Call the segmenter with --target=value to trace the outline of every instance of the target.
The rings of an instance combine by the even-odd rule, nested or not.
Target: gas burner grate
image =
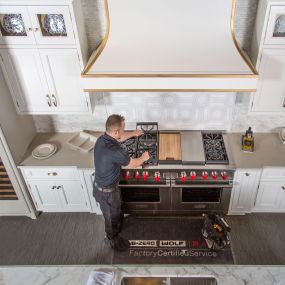
[[[229,164],[228,156],[226,150],[226,148],[224,143],[223,136],[221,132],[202,132],[203,143],[205,155],[205,159],[207,164]]]
[[[146,151],[148,151],[150,155],[150,159],[143,164],[146,165],[157,165],[158,161],[158,124],[156,123],[137,123],[137,129],[139,129],[143,130],[144,134],[141,136],[137,138],[131,138],[121,143],[121,145],[127,152],[131,158],[135,158],[139,157]]]

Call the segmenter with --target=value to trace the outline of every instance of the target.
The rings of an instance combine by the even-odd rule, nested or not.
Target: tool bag
[[[229,237],[228,234],[229,233],[231,229],[225,220],[225,219],[215,214],[203,214],[204,218],[204,223],[202,229],[202,234],[207,244],[210,249],[222,249],[229,245],[230,243]]]

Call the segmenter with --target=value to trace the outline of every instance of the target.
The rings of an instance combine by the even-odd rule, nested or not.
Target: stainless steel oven
[[[170,192],[171,188],[169,183],[162,185],[118,185],[121,191],[122,201],[123,202],[122,207],[125,213],[139,214],[163,214],[168,212],[171,206],[170,199]]]
[[[232,183],[230,182],[226,184],[197,184],[193,183],[191,184],[183,183],[185,184],[175,183],[172,185],[172,189],[171,193],[172,197],[172,207],[173,211],[177,214],[197,213],[213,212],[218,213],[227,213],[228,211],[230,200],[232,187]]]

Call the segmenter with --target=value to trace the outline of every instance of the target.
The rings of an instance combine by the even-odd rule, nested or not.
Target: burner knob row
[[[187,181],[187,173],[184,171],[182,171],[180,175],[180,181],[183,182]],[[209,173],[206,171],[202,171],[201,175],[204,180],[207,180],[209,176]],[[212,171],[211,174],[212,179],[217,180],[219,175],[217,171]],[[190,171],[190,176],[191,180],[195,180],[197,177],[197,173],[194,171]],[[220,174],[223,180],[224,180],[228,179],[228,175],[226,171],[222,171]]]

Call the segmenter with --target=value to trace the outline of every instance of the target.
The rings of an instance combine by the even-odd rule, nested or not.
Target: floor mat
[[[202,236],[201,231],[203,223],[203,218],[172,217],[162,218],[157,217],[153,218],[135,217],[129,216],[124,222],[122,236],[130,241],[131,245],[128,251],[122,252],[114,251],[113,264],[234,264],[231,248],[229,247],[222,250],[212,250],[208,249],[207,245]]]

